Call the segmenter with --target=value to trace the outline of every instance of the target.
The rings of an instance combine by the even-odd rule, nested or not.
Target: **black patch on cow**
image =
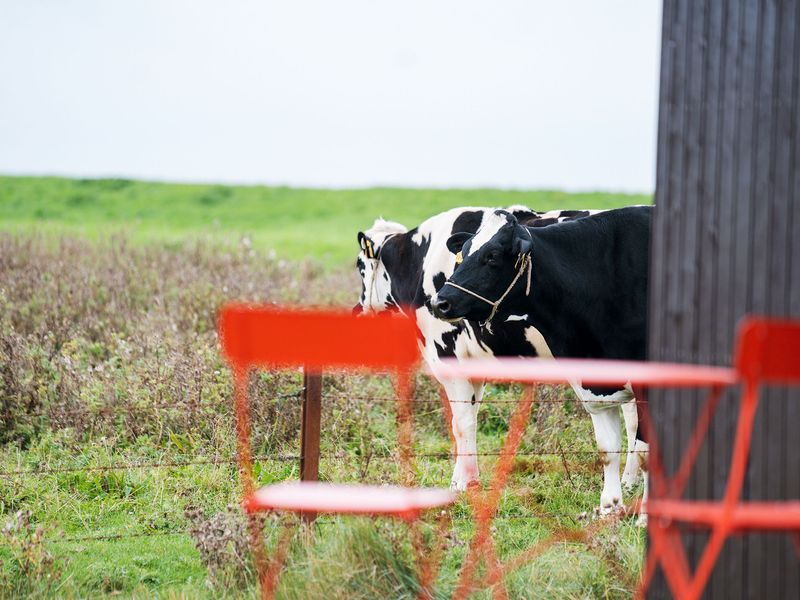
[[[497,323],[489,330],[485,327],[478,329],[480,341],[497,356],[537,356],[536,351],[525,335],[525,329],[531,325],[525,321],[519,320],[507,322]]]
[[[418,299],[418,292],[422,287],[422,263],[430,245],[430,237],[423,237],[421,243],[414,242],[412,238],[417,231],[416,227],[405,234],[399,234],[388,238],[380,248],[380,258],[391,281],[391,294],[399,304],[406,307],[415,308],[421,305]]]
[[[360,302],[363,306],[366,300],[366,289],[365,282],[364,278],[366,265],[360,256],[356,260],[356,265],[360,275],[361,287],[361,291]]]
[[[546,218],[542,219],[539,219],[529,223],[528,224],[529,227],[544,227],[550,225],[555,224],[559,222],[557,218]]]
[[[447,279],[443,272],[440,272],[433,276],[433,281],[434,287],[437,292],[443,287]]]
[[[473,392],[471,399],[471,404],[474,405],[475,405],[476,401],[476,397],[474,393]]]
[[[570,219],[575,219],[585,217],[590,215],[590,211],[580,210],[564,210],[559,212],[559,218]]]
[[[435,340],[435,344],[437,348],[437,355],[441,357],[455,357],[455,340],[461,332],[463,328],[463,325],[456,325],[452,331],[446,332],[442,335],[442,344]]]
[[[480,226],[483,218],[483,211],[466,211],[456,218],[451,229],[451,235],[458,233],[465,232],[474,234]]]
[[[532,221],[536,220],[540,218],[540,213],[530,210],[517,210],[510,213],[522,224],[528,224]]]

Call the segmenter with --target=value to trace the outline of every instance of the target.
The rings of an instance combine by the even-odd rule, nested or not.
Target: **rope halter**
[[[514,265],[517,270],[516,274],[511,282],[504,292],[496,301],[492,301],[481,295],[475,292],[448,280],[445,284],[471,295],[490,305],[492,309],[488,317],[483,323],[487,323],[491,322],[503,300],[508,296],[523,273],[527,270],[527,281],[525,293],[527,297],[530,292],[531,283],[532,259],[529,253],[520,253]],[[457,255],[457,264],[460,262]]]

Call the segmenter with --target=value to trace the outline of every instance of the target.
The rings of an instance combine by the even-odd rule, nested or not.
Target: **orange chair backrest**
[[[758,317],[747,317],[740,323],[735,367],[743,378],[752,382],[761,382],[775,384],[800,384],[800,320],[787,320]]]
[[[232,365],[240,367],[288,367],[303,366],[315,369],[330,368],[364,367],[372,369],[400,370],[413,368],[419,357],[416,323],[409,317],[386,314],[369,314],[355,317],[348,311],[293,308],[264,305],[231,304],[221,309],[219,326],[223,353]]]

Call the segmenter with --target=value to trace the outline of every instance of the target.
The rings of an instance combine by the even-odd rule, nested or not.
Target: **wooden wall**
[[[800,316],[800,201],[800,149],[798,88],[800,84],[800,0],[664,0],[663,12],[655,226],[651,251],[650,330],[650,359],[730,365],[736,321],[746,313]],[[752,499],[800,498],[800,393],[776,388],[765,395],[756,425],[745,495]],[[800,598],[800,562],[785,536],[759,535],[728,542],[707,590],[708,598]],[[726,478],[734,422],[735,393],[722,402],[708,445],[704,448],[686,497],[720,498]],[[669,470],[676,465],[697,412],[697,394],[666,391],[651,396],[652,409]],[[696,534],[685,538],[694,561],[707,536]],[[662,578],[651,589],[651,598],[670,598]]]

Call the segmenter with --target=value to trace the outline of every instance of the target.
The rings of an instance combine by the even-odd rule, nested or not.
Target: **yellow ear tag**
[[[463,258],[462,253],[460,250],[455,256],[455,264],[458,265],[462,263],[463,262]]]

